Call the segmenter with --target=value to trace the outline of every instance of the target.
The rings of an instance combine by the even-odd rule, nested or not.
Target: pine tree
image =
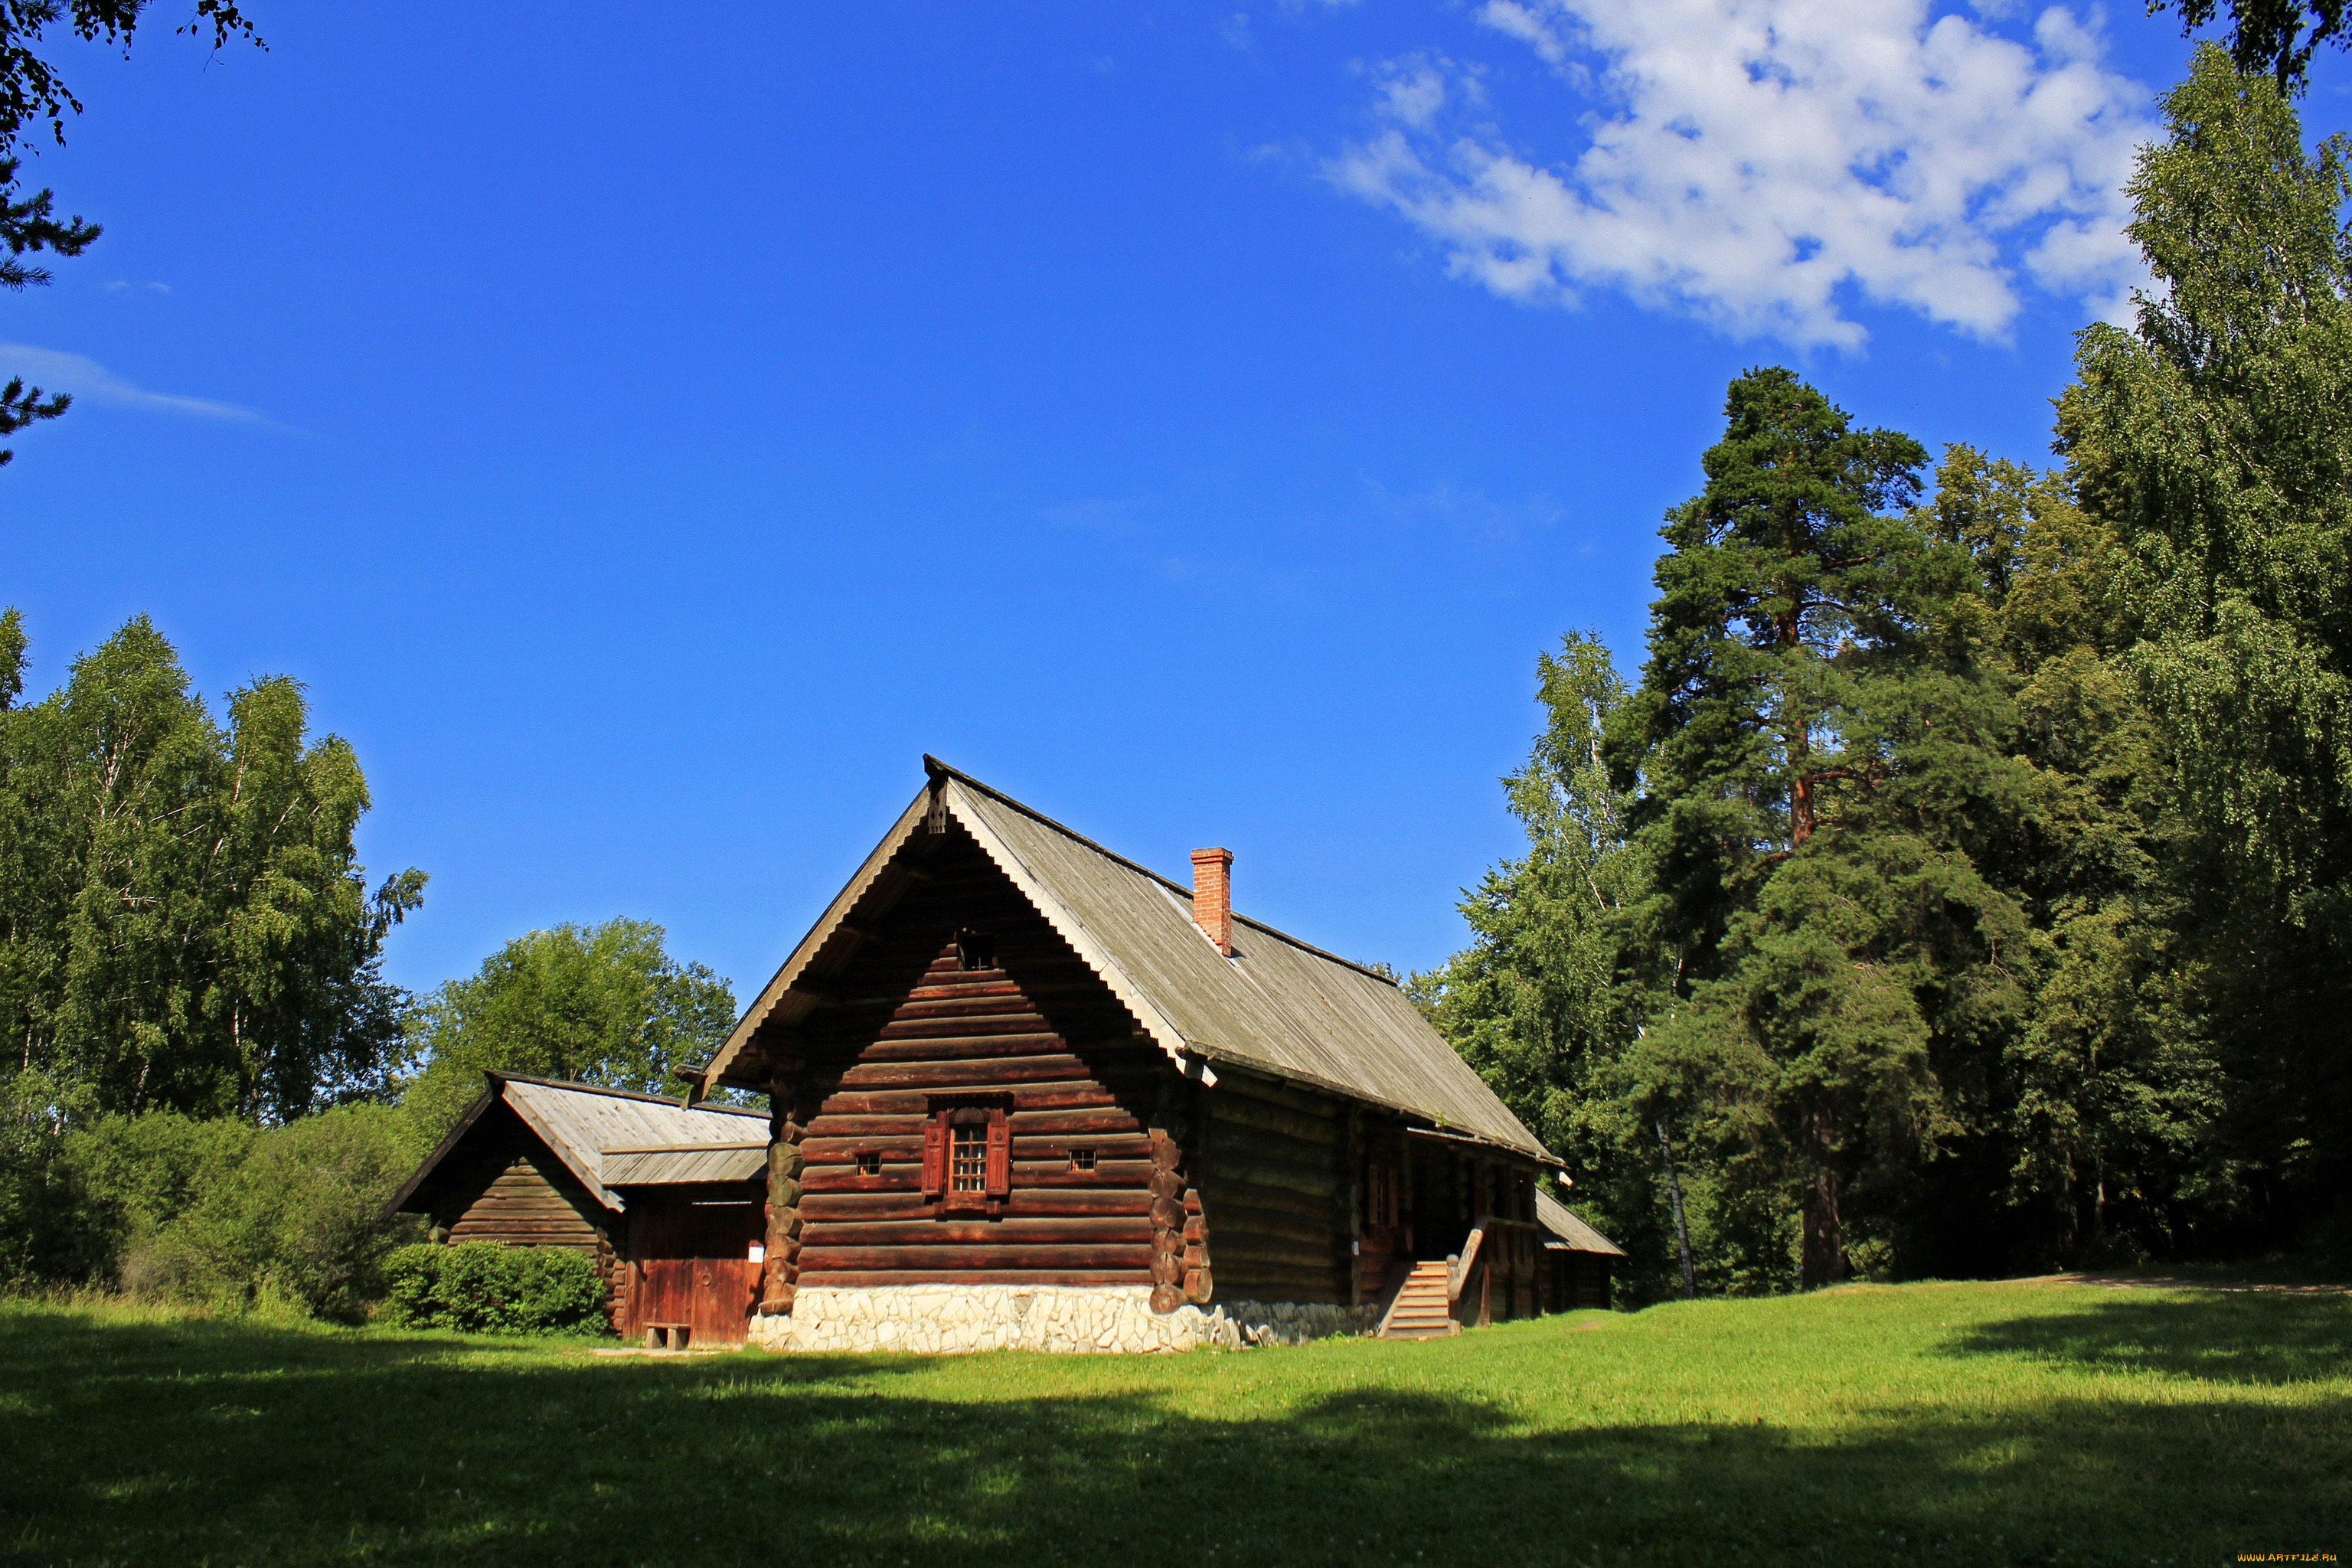
[[[1730,385],[1725,438],[1705,455],[1706,490],[1668,518],[1643,682],[1611,732],[1618,784],[1641,790],[1633,819],[1660,873],[1649,916],[1676,962],[1676,1003],[1631,1059],[1653,1096],[1706,1127],[1719,1161],[1763,1223],[1748,1249],[1771,1251],[1772,1188],[1796,1188],[1798,1283],[1809,1289],[1843,1278],[1849,1267],[1848,1205],[1858,1194],[1876,1216],[1894,1211],[1938,1140],[1958,1131],[1948,1088],[2022,1005],[2022,988],[2002,957],[2032,943],[2017,901],[1975,870],[1976,839],[2009,818],[2021,780],[1998,746],[2011,710],[1979,667],[1952,610],[1972,576],[1966,551],[1929,538],[1909,511],[1926,454],[1899,433],[1854,429],[1846,416],[1784,369],[1753,371]]]

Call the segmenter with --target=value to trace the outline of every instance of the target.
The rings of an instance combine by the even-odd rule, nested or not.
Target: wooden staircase
[[[1378,1336],[1386,1339],[1420,1339],[1459,1334],[1461,1325],[1451,1315],[1450,1271],[1447,1260],[1440,1259],[1415,1263],[1382,1316]]]

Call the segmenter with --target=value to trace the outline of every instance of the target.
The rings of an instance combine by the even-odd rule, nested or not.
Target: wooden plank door
[[[685,1204],[641,1204],[633,1216],[639,1285],[634,1300],[630,1333],[635,1339],[653,1323],[688,1324],[690,1348],[722,1348],[743,1344],[761,1273],[748,1254],[763,1235],[764,1217],[758,1203]]]

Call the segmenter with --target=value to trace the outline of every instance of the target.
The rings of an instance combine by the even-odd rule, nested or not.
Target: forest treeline
[[[1622,676],[1596,637],[1573,637],[1538,665],[1547,726],[1508,790],[1528,851],[1492,870],[1464,904],[1475,944],[1413,986],[1434,1022],[1571,1167],[1580,1207],[1627,1248],[1638,1295],[1815,1287],[1856,1274],[1912,1279],[2352,1247],[2352,355],[2346,140],[2306,149],[2292,96],[2209,45],[2164,103],[2168,137],[2144,151],[2128,190],[2150,276],[2131,324],[2083,331],[2046,471],[1954,446],[1936,464],[1910,436],[1861,426],[1785,369],[1735,380],[1699,494],[1667,515],[1643,665]]]
[[[703,1058],[733,1022],[732,992],[705,966],[671,960],[659,926],[629,919],[533,931],[505,944],[474,973],[415,997],[382,977],[383,941],[422,902],[427,879],[413,868],[371,881],[354,839],[370,798],[356,753],[340,736],[311,736],[306,694],[288,678],[261,679],[230,694],[218,716],[193,689],[174,649],[144,616],[79,658],[47,698],[23,701],[31,652],[17,612],[0,614],[0,1286],[102,1286],[237,1307],[276,1302],[314,1315],[355,1318],[380,1294],[383,1258],[414,1225],[382,1214],[383,1203],[481,1089],[488,1067],[643,1089],[667,1089],[671,1065]]]

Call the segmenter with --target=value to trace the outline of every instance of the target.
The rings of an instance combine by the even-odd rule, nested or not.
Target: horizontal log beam
[[[1140,1191],[1153,1174],[1148,1163],[1131,1161],[1102,1162],[1092,1171],[1069,1170],[1066,1162],[1026,1162],[1015,1159],[1010,1176],[1015,1192],[1024,1189],[1099,1189]],[[853,1163],[810,1164],[802,1180],[808,1193],[848,1193],[911,1189],[916,1178],[903,1161],[896,1168],[886,1160],[883,1175],[864,1177]]]
[[[923,1284],[975,1284],[1016,1287],[1069,1287],[1074,1288],[1145,1285],[1150,1283],[1148,1267],[1130,1269],[1075,1269],[1064,1268],[1013,1271],[1001,1268],[960,1270],[934,1269],[829,1271],[814,1277],[804,1272],[798,1282],[803,1288],[866,1289]]]
[[[1140,1190],[1078,1190],[1058,1191],[1015,1190],[1005,1202],[1001,1213],[1009,1219],[1064,1216],[1147,1216],[1152,1202],[1149,1194]],[[913,1191],[808,1194],[799,1210],[810,1221],[870,1221],[929,1217],[938,1205]]]
[[[1253,1235],[1307,1244],[1329,1245],[1337,1233],[1335,1225],[1280,1213],[1246,1208],[1221,1202],[1211,1206],[1205,1218],[1221,1242],[1229,1236]]]
[[[1318,1118],[1335,1119],[1340,1114],[1341,1103],[1334,1097],[1278,1082],[1242,1068],[1221,1067],[1213,1095],[1221,1098],[1229,1094],[1244,1096],[1284,1109]]]
[[[1336,1248],[1328,1244],[1318,1246],[1288,1241],[1282,1238],[1235,1232],[1221,1226],[1213,1230],[1209,1250],[1218,1269],[1223,1270],[1252,1263],[1313,1270],[1325,1268],[1338,1273],[1342,1268]]]
[[[1010,1086],[1030,1081],[1064,1081],[1090,1076],[1084,1063],[1068,1053],[962,1061],[859,1064],[843,1072],[838,1082],[842,1089],[866,1090],[892,1088],[982,1089]]]
[[[867,1247],[918,1248],[965,1246],[1011,1247],[1034,1244],[1151,1246],[1153,1228],[1148,1216],[1010,1218],[995,1220],[914,1218],[867,1222],[814,1222],[803,1235],[803,1248]]]
[[[1244,1152],[1232,1152],[1214,1145],[1203,1163],[1205,1177],[1211,1182],[1236,1182],[1254,1186],[1328,1199],[1338,1193],[1340,1184],[1338,1173],[1330,1169],[1258,1157]]]
[[[879,1026],[874,1037],[878,1042],[918,1040],[958,1041],[978,1043],[1008,1036],[1039,1037],[1060,1044],[1059,1035],[1049,1028],[1041,1028],[1042,1021],[1034,1012],[1024,1006],[1017,1011],[1008,1010],[993,1016],[940,1019],[896,1017]]]
[[[1224,1096],[1213,1089],[1209,1097],[1209,1116],[1217,1126],[1240,1126],[1326,1146],[1337,1145],[1345,1129],[1338,1118],[1308,1114],[1243,1096]]]
[[[1337,1208],[1330,1197],[1302,1194],[1287,1188],[1265,1186],[1233,1179],[1212,1167],[1198,1181],[1204,1206],[1213,1215],[1221,1205],[1234,1205],[1276,1213],[1290,1214],[1336,1227]]]
[[[1034,1243],[1012,1246],[803,1247],[800,1261],[804,1283],[809,1273],[910,1268],[961,1270],[1149,1269],[1152,1254],[1150,1245],[1059,1245]]]
[[[1210,1160],[1233,1159],[1266,1161],[1330,1173],[1336,1177],[1341,1164],[1338,1144],[1318,1144],[1283,1135],[1221,1121],[1213,1125],[1207,1153]]]
[[[1015,1104],[1025,1110],[1073,1109],[1106,1109],[1120,1103],[1112,1090],[1090,1077],[1066,1081],[1024,1084],[1015,1092]],[[818,1115],[857,1115],[926,1114],[930,1096],[927,1090],[908,1089],[869,1091],[839,1091],[823,1099]]]

